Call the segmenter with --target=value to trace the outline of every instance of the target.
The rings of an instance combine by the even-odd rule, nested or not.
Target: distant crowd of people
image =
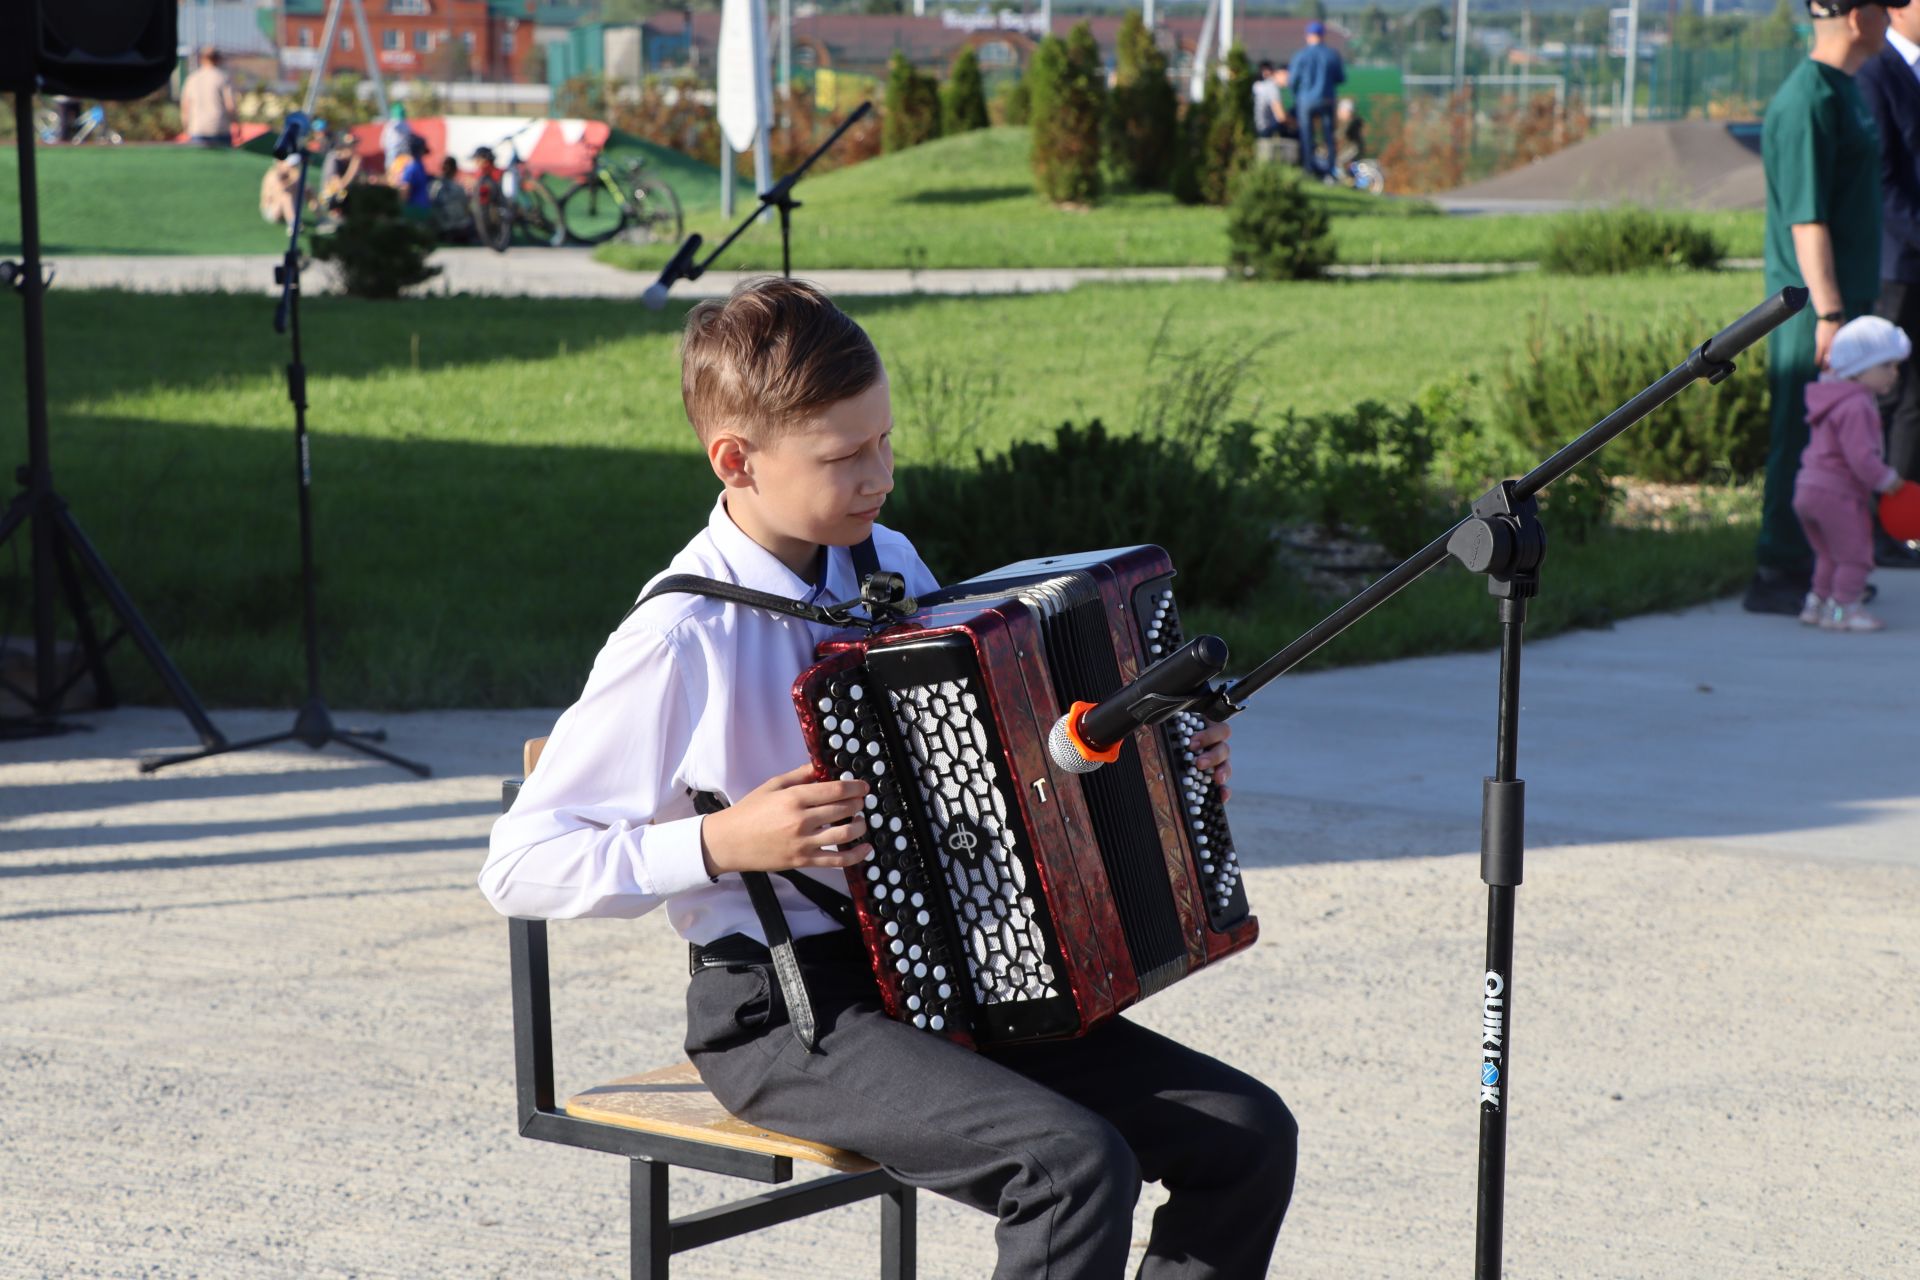
[[[1325,43],[1325,25],[1316,19],[1306,26],[1306,44],[1283,68],[1265,59],[1258,64],[1252,103],[1257,158],[1263,162],[1297,162],[1309,176],[1330,183],[1344,181],[1354,163],[1365,155],[1364,123],[1352,98],[1337,95],[1347,76],[1340,53]]]
[[[464,177],[459,164],[451,155],[442,157],[437,167],[428,165],[430,148],[426,140],[414,132],[403,104],[393,104],[381,130],[382,168],[370,173],[362,162],[352,130],[317,127],[308,146],[320,161],[318,189],[309,186],[309,209],[324,219],[339,212],[352,186],[362,182],[386,184],[401,193],[402,205],[407,214],[431,225],[439,239],[451,243],[471,243],[476,237],[472,201],[483,186],[490,183],[498,190],[502,176],[492,149],[482,146],[473,153],[471,174]],[[289,223],[293,215],[300,163],[291,157],[272,166],[263,178],[260,195],[260,215],[269,222]]]
[[[1875,631],[1884,624],[1865,607],[1875,591],[1868,577],[1877,568],[1920,568],[1920,549],[1889,534],[1880,515],[1883,496],[1911,499],[1920,476],[1920,381],[1913,368],[1911,334],[1920,317],[1920,11],[1903,0],[1805,0],[1815,33],[1810,57],[1790,74],[1767,105],[1761,151],[1766,179],[1765,286],[1770,294],[1790,286],[1807,288],[1811,302],[1769,337],[1770,443],[1755,571],[1743,604],[1751,612],[1796,615],[1804,623],[1842,632]]]

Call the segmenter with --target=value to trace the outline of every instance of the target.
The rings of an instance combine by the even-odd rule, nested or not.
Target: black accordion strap
[[[794,940],[766,872],[740,872],[741,877],[767,940],[768,948],[796,1036],[808,1054],[814,1053],[817,1042],[817,1027],[803,973],[794,950]],[[777,873],[816,906],[847,929],[857,929],[857,922],[851,899],[794,870]],[[705,816],[727,807],[726,803],[712,792],[693,792],[695,810]]]
[[[623,615],[623,622],[649,600],[659,595],[682,592],[706,596],[805,620],[832,625],[845,625],[849,620],[824,606],[812,605],[718,580],[695,575],[680,574],[663,578]],[[857,582],[862,585],[871,574],[880,570],[877,554],[871,536],[849,548]]]
[[[790,929],[766,872],[740,872],[764,934],[797,1038],[807,1053],[814,1053],[817,1042],[817,1026]],[[824,609],[695,575],[676,575],[662,580],[633,606],[634,610],[656,595],[682,590],[818,622],[840,623]],[[850,898],[799,872],[790,870],[778,873],[806,899],[843,927],[857,932],[858,920]],[[880,568],[871,537],[850,548],[857,578],[863,583]],[[695,810],[705,816],[728,806],[716,793],[693,792]]]
[[[870,576],[881,569],[872,537],[870,536],[849,548],[855,573],[856,584],[863,587]]]

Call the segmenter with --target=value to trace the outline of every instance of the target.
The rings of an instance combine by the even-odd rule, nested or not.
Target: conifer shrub
[[[1208,104],[1204,101],[1183,105],[1175,133],[1175,145],[1168,180],[1168,190],[1179,203],[1197,206],[1205,201],[1200,180],[1200,166],[1211,116]]]
[[[1226,75],[1209,80],[1205,97],[1208,118],[1203,153],[1198,163],[1200,188],[1206,204],[1225,205],[1230,201],[1237,176],[1251,165],[1255,153],[1251,117],[1253,71],[1243,47],[1236,43],[1230,51],[1225,65]]]
[[[938,83],[934,78],[916,71],[901,52],[896,51],[890,60],[884,102],[882,144],[883,152],[890,154],[941,137],[942,110]]]
[[[361,183],[349,188],[336,231],[312,235],[310,243],[313,259],[330,263],[344,292],[352,296],[371,299],[395,299],[407,287],[420,284],[440,274],[440,267],[426,265],[437,241],[428,223],[407,217],[402,207],[400,191],[389,186]]]
[[[1336,257],[1327,212],[1309,194],[1299,168],[1290,165],[1262,164],[1245,169],[1236,180],[1234,197],[1228,213],[1229,269],[1247,279],[1270,280],[1310,279],[1320,276]]]
[[[989,120],[977,50],[970,45],[963,49],[953,65],[948,83],[942,92],[943,106],[943,134],[950,135],[987,127]]]
[[[1544,313],[1536,317],[1528,341],[1507,368],[1500,395],[1492,397],[1494,424],[1539,457],[1545,457],[1675,366],[1716,326],[1692,311],[1650,322],[1614,324],[1588,318],[1570,325],[1551,325]],[[1765,350],[1756,347],[1737,361],[1735,374],[1710,390],[1690,389],[1617,437],[1596,459],[1609,471],[1661,482],[1686,483],[1749,478],[1763,469],[1770,439]]]
[[[1558,221],[1540,261],[1548,272],[1582,275],[1615,274],[1656,270],[1712,269],[1725,254],[1725,244],[1709,230],[1698,226],[1683,214],[1657,211],[1633,205],[1621,205],[1613,208],[1569,214]]]
[[[1036,54],[1032,104],[1032,160],[1037,186],[1041,194],[1056,204],[1090,205],[1098,200],[1103,190],[1101,166],[1106,90],[1099,51],[1087,22],[1076,24],[1065,43],[1049,36]]]
[[[1030,77],[1003,80],[995,90],[990,107],[990,120],[996,125],[1025,126],[1030,123],[1031,89]]]
[[[1119,31],[1117,68],[1109,124],[1109,153],[1116,167],[1137,190],[1165,189],[1172,172],[1177,141],[1178,97],[1168,76],[1168,62],[1136,10],[1128,10]]]

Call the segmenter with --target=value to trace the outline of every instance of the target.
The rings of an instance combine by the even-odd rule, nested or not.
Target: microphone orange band
[[[1117,742],[1103,750],[1094,749],[1082,736],[1080,730],[1082,717],[1097,704],[1091,702],[1077,701],[1072,704],[1066,719],[1066,731],[1074,746],[1085,759],[1108,764],[1118,759],[1121,751],[1121,743]]]

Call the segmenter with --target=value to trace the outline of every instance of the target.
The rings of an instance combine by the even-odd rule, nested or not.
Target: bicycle
[[[518,154],[516,145],[509,139],[507,164],[500,168],[485,167],[475,183],[473,205],[474,232],[478,241],[497,252],[506,253],[518,229],[534,243],[557,247],[565,243],[566,235],[558,202]],[[481,148],[491,162],[491,148]]]
[[[1383,170],[1376,160],[1362,157],[1342,162],[1341,181],[1357,190],[1377,195],[1384,193],[1385,180]]]
[[[106,124],[106,114],[103,107],[97,104],[80,115],[76,126],[71,108],[78,104],[70,99],[56,99],[53,106],[42,108],[36,115],[37,135],[41,143],[78,145],[91,140],[111,145],[124,144],[124,136]]]
[[[628,161],[619,176],[604,161],[602,152],[595,151],[590,173],[558,196],[560,216],[567,238],[593,246],[623,235],[639,243],[678,242],[685,226],[679,200],[669,185],[645,171],[645,159]]]

